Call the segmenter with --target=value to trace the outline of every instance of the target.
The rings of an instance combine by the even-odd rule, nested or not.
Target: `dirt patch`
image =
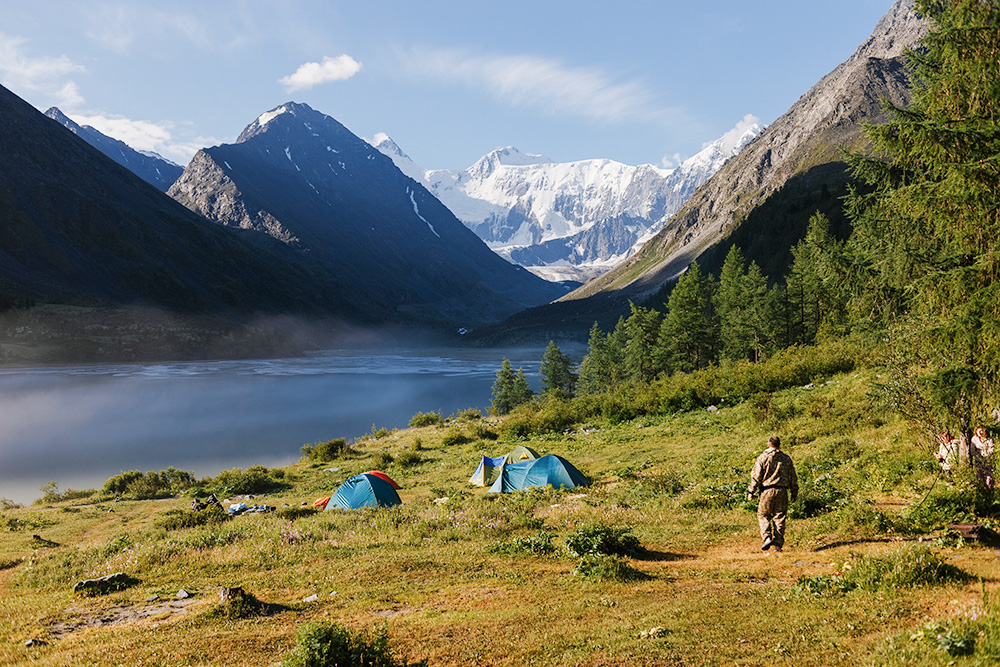
[[[131,605],[111,608],[97,612],[71,607],[66,609],[66,618],[52,623],[49,627],[49,634],[52,639],[59,639],[71,633],[90,628],[98,628],[145,621],[160,622],[176,620],[188,613],[187,607],[196,601],[192,599],[182,599],[141,606]]]

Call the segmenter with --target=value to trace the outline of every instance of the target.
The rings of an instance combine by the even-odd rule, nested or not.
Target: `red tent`
[[[371,470],[362,474],[370,474],[378,477],[389,483],[393,488],[397,490],[401,488],[397,483],[384,472],[380,471]]]

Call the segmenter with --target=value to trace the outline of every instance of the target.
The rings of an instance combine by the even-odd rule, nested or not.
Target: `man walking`
[[[781,552],[783,547],[785,523],[789,500],[794,503],[798,494],[798,483],[794,465],[790,457],[780,450],[781,443],[778,436],[772,435],[768,440],[768,447],[756,460],[751,475],[751,482],[748,488],[748,500],[753,500],[760,489],[760,498],[758,508],[758,519],[761,537],[763,541],[761,549],[765,551],[773,547],[775,552]]]

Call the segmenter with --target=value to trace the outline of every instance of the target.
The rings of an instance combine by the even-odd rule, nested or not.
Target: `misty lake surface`
[[[535,386],[543,348],[510,350],[482,349],[326,351],[305,357],[287,359],[68,366],[0,370],[0,496],[26,504],[41,496],[39,488],[50,481],[57,481],[59,490],[99,488],[108,478],[126,470],[160,470],[169,466],[193,472],[199,478],[237,467],[286,465],[299,459],[302,445],[340,437],[355,438],[378,428],[404,428],[415,413],[439,411],[446,416],[468,408],[486,409],[490,402],[492,385],[504,356],[515,369],[521,366]]]

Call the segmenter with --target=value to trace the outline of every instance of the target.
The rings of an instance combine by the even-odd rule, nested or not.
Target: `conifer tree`
[[[628,379],[635,382],[651,382],[659,372],[656,356],[656,349],[659,337],[661,321],[659,311],[638,306],[630,302],[631,314],[625,324],[627,339],[625,346],[625,366]]]
[[[711,276],[703,276],[696,261],[681,276],[671,292],[668,302],[668,311],[663,321],[659,341],[660,351],[669,372],[682,371],[686,372],[705,367],[716,360],[717,340],[717,320],[712,304],[715,286]]]
[[[579,369],[579,390],[581,394],[597,394],[611,387],[611,373],[610,369],[611,361],[609,351],[609,337],[603,333],[596,322],[591,327],[588,340],[588,351],[581,362]]]
[[[573,397],[576,387],[577,377],[573,370],[573,363],[569,356],[564,354],[554,342],[550,340],[544,353],[539,372],[542,392],[546,394],[557,394],[569,398]]]
[[[852,297],[853,312],[869,325],[887,331],[892,372],[886,395],[899,407],[929,427],[950,427],[967,441],[974,423],[984,419],[1000,397],[1000,281],[1000,90],[1000,4],[994,0],[916,0],[917,9],[932,25],[921,50],[910,53],[914,96],[906,109],[892,109],[888,122],[866,128],[875,153],[853,158],[854,173],[872,187],[870,194],[851,191],[846,209],[855,227],[850,244],[855,284],[862,286]]]
[[[509,360],[504,357],[492,388],[491,412],[500,415],[507,414],[515,407],[530,400],[533,394],[522,368],[515,373],[512,368]]]

